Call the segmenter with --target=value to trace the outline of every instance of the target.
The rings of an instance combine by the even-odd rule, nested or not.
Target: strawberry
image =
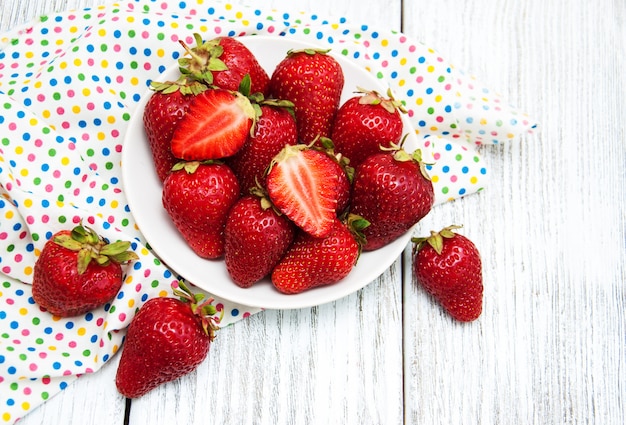
[[[175,226],[193,251],[200,257],[210,259],[222,257],[224,251],[224,229],[229,209],[239,198],[240,191],[239,184],[232,170],[225,164],[218,162],[188,162],[176,164],[172,171],[163,183],[162,203]]]
[[[171,152],[171,140],[175,129],[178,123],[185,114],[196,94],[206,89],[206,86],[196,82],[187,83],[184,79],[176,82],[152,82],[150,87],[154,90],[144,109],[143,118],[143,124],[148,141],[159,180],[163,182],[174,164],[178,161]]]
[[[62,230],[56,233],[45,244],[35,264],[32,286],[32,293],[34,301],[51,313],[61,317],[78,316],[103,305],[112,300],[118,292],[123,282],[123,273],[121,264],[138,259],[137,255],[129,250],[130,242],[123,241],[108,243],[93,230],[81,224],[71,230]]]
[[[271,77],[270,84],[270,93],[276,98],[289,100],[294,103],[296,120],[298,127],[299,142],[308,145],[320,137],[330,137],[332,123],[339,105],[344,84],[344,75],[340,65],[333,57],[327,54],[330,50],[305,49],[289,51],[286,56],[276,67]]]
[[[334,225],[339,194],[337,169],[333,159],[324,152],[310,148],[305,145],[299,144],[292,146],[287,146],[273,159],[266,177],[266,185],[270,200],[276,207],[299,227],[308,233],[316,237],[325,237],[331,232]]]
[[[325,237],[321,238],[315,237],[305,232],[299,232],[291,246],[283,258],[274,269],[271,275],[272,282],[278,291],[287,294],[296,294],[319,286],[333,284],[345,278],[354,267],[360,255],[361,239],[360,231],[367,226],[367,222],[359,217],[351,215],[346,224],[337,218],[332,221],[331,232]]]
[[[174,156],[187,161],[216,159],[220,159],[235,154],[244,144],[252,129],[256,113],[249,99],[239,93],[223,89],[211,89],[198,94],[190,104],[187,112],[179,122],[174,132],[171,142],[171,149]]]
[[[338,192],[336,211],[338,215],[345,211],[349,205],[351,194],[351,178],[348,171],[346,169],[340,162],[334,162],[335,174],[338,178],[337,179],[337,194]]]
[[[352,183],[354,174],[354,169],[350,164],[350,160],[341,154],[335,152],[335,146],[332,140],[321,137],[318,144],[322,146],[316,148],[328,154],[334,161],[335,174],[338,176],[337,184],[338,198],[336,210],[338,215],[347,210],[350,200]]]
[[[421,162],[421,154],[419,150],[410,155],[400,146],[396,146],[390,150],[370,156],[355,169],[350,206],[352,213],[360,215],[371,223],[364,233],[367,240],[363,250],[368,251],[375,250],[397,239],[431,211],[434,201],[434,190]]]
[[[118,391],[127,398],[138,398],[164,383],[172,381],[193,371],[206,357],[221,319],[217,314],[212,298],[206,299],[201,294],[193,295],[181,281],[178,288],[173,293],[181,298],[161,297],[149,299],[139,310],[133,318],[126,334],[115,380]]]
[[[259,103],[260,113],[254,128],[254,133],[246,141],[242,148],[233,156],[226,160],[227,164],[232,168],[239,180],[243,194],[248,194],[251,189],[264,182],[264,173],[274,157],[280,152],[285,145],[295,145],[297,141],[297,130],[294,116],[292,114],[294,105],[288,101],[284,101],[268,99]]]
[[[455,231],[460,226],[449,226],[438,232],[432,232],[428,238],[413,238],[414,245],[413,258],[413,271],[418,283],[441,304],[446,311],[456,320],[467,322],[477,319],[482,311],[482,302],[483,290],[481,257],[479,251],[471,240]]]
[[[237,91],[245,75],[249,75],[251,82],[251,93],[261,92],[266,97],[269,93],[269,77],[252,52],[240,41],[231,37],[219,37],[204,42],[199,34],[194,34],[196,46],[191,48],[182,41],[180,42],[190,57],[183,57],[179,61],[183,75],[189,75],[197,80],[213,86],[233,91]]]
[[[331,138],[335,145],[336,150],[350,159],[350,163],[354,168],[370,155],[380,152],[380,146],[389,147],[393,144],[399,144],[402,138],[403,128],[401,113],[406,112],[400,102],[395,100],[389,90],[387,98],[375,91],[367,91],[360,89],[357,96],[352,97],[342,104],[337,113],[332,127]]]
[[[293,223],[275,210],[267,198],[254,195],[248,195],[241,198],[230,210],[225,227],[225,262],[228,272],[235,283],[241,287],[249,287],[269,274],[273,268],[286,252],[294,238],[295,230]]]

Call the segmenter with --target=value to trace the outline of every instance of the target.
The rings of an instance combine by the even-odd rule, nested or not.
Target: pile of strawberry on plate
[[[271,70],[264,69],[252,51],[237,38],[222,37],[206,40],[196,33],[193,47],[181,41],[183,51],[174,80],[151,82],[152,92],[144,110],[143,123],[156,172],[162,184],[162,204],[177,230],[194,253],[205,259],[224,259],[228,273],[234,284],[246,289],[267,276],[281,294],[295,294],[319,286],[338,283],[350,273],[362,252],[380,249],[405,234],[432,210],[434,191],[418,149],[413,152],[403,149],[407,131],[402,116],[407,110],[391,94],[357,86],[342,100],[346,78],[341,65],[328,50],[311,48],[284,51],[284,57]]]

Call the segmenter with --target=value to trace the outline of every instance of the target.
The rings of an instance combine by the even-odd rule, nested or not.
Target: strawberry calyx
[[[261,106],[267,106],[285,109],[295,120],[295,106],[293,102],[285,99],[266,98],[262,92],[251,93],[251,83],[250,74],[245,74],[237,91],[249,100],[254,110],[255,115],[252,128],[250,132],[251,136],[254,136],[256,122],[263,114]]]
[[[435,251],[440,256],[443,249],[443,242],[444,238],[448,239],[453,238],[456,234],[455,230],[462,228],[462,226],[458,225],[451,225],[446,227],[445,227],[439,231],[431,231],[429,236],[425,237],[415,237],[410,240],[414,243],[414,252],[421,250],[425,244],[430,245]]]
[[[57,235],[53,238],[54,242],[67,249],[78,253],[77,258],[77,269],[79,274],[83,274],[86,270],[92,260],[99,265],[104,267],[113,262],[121,264],[138,259],[137,253],[129,250],[130,246],[130,242],[126,241],[118,241],[109,243],[92,229],[86,226],[82,226],[82,222],[73,228],[69,234],[66,233]]]
[[[310,145],[300,144],[294,145],[287,145],[273,158],[268,167],[267,172],[268,174],[276,164],[283,162],[292,157],[299,155],[299,152],[310,148]]]
[[[200,320],[203,330],[209,337],[212,342],[215,337],[215,333],[218,329],[224,315],[224,309],[218,310],[214,304],[215,300],[213,297],[206,298],[204,294],[192,292],[188,286],[181,280],[172,285],[174,294],[182,301],[189,304],[192,311]]]
[[[170,94],[179,91],[184,95],[196,95],[208,89],[206,85],[197,81],[190,81],[184,76],[176,81],[167,81],[163,82],[155,81],[150,81],[150,89],[156,92],[160,92],[163,94]]]
[[[433,165],[430,163],[426,163],[423,159],[422,152],[419,148],[410,153],[405,150],[403,146],[409,134],[405,134],[399,144],[391,143],[389,147],[380,146],[380,150],[386,152],[390,152],[395,160],[401,162],[412,161],[418,164],[421,173],[427,180],[431,180],[431,179],[426,169],[426,165]]]
[[[406,113],[408,112],[404,105],[401,101],[396,100],[390,88],[387,91],[387,98],[380,93],[374,90],[368,90],[357,86],[355,93],[363,94],[359,99],[359,104],[370,105],[376,105],[380,104],[388,113],[393,113],[397,110],[401,113]]]
[[[412,161],[421,162],[421,151],[422,150],[418,149],[411,154],[404,149],[404,144],[409,134],[405,134],[402,139],[399,143],[395,143],[391,142],[389,146],[385,146],[381,145],[379,147],[381,151],[391,153],[396,161],[404,162],[408,161]]]
[[[341,219],[346,225],[349,230],[355,238],[359,247],[359,256],[363,246],[365,246],[367,241],[363,230],[370,226],[370,222],[361,216],[353,213],[348,213]]]
[[[189,57],[184,56],[178,60],[180,71],[183,75],[187,75],[198,81],[204,82],[209,85],[213,85],[213,71],[223,71],[228,70],[228,66],[219,58],[223,53],[224,49],[219,43],[219,39],[215,39],[204,41],[199,33],[194,33],[193,36],[196,43],[196,47],[191,47],[181,40],[179,42],[185,50]]]
[[[264,99],[259,102],[260,105],[262,105],[280,108],[286,109],[295,119],[295,106],[293,102],[288,100],[282,99],[278,99],[270,98],[268,99]]]
[[[224,161],[216,160],[209,160],[197,161],[193,160],[191,161],[180,161],[175,163],[172,167],[172,171],[177,171],[184,170],[188,174],[194,174],[200,165],[222,164]]]
[[[324,152],[339,164],[346,174],[351,185],[352,184],[355,172],[355,168],[350,165],[350,159],[341,153],[335,151],[335,147],[334,143],[330,138],[321,136],[317,138],[309,145],[312,149],[316,149]]]
[[[290,157],[299,155],[299,152],[306,150],[316,150],[327,154],[332,159],[338,162],[342,165],[339,161],[344,157],[340,154],[334,154],[334,145],[331,139],[324,137],[319,137],[308,144],[300,143],[293,145],[286,145],[273,159],[266,170],[266,174],[270,172],[273,166],[278,163],[286,161]],[[346,157],[345,161],[349,161]]]
[[[274,212],[279,216],[283,214],[273,203],[269,197],[269,195],[267,192],[257,180],[256,185],[250,188],[250,194],[258,198],[260,203],[261,208],[264,210],[273,209]]]
[[[292,56],[299,53],[304,53],[310,55],[320,54],[324,55],[328,54],[331,50],[331,49],[309,48],[304,48],[302,49],[292,49],[288,50],[287,55],[287,57]]]

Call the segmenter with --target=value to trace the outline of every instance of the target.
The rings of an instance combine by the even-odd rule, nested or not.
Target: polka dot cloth
[[[347,23],[344,19],[324,20],[314,14],[278,12],[236,7],[228,3],[200,0],[175,2],[141,0],[45,16],[0,37],[0,423],[11,423],[64,388],[78,376],[96,371],[118,351],[132,315],[150,297],[171,295],[171,284],[177,280],[175,273],[153,255],[137,227],[127,203],[121,181],[120,158],[126,126],[150,80],[158,78],[180,55],[179,37],[190,38],[193,32],[201,32],[205,37],[274,34],[328,45],[367,69],[390,86],[397,98],[404,100],[417,135],[432,162],[429,168],[439,203],[482,190],[486,181],[487,170],[476,150],[476,145],[506,142],[534,129],[534,122],[492,92],[445,61],[433,50],[400,34]],[[61,319],[39,309],[32,299],[30,288],[35,260],[44,244],[54,232],[82,221],[109,239],[130,240],[140,259],[128,266],[123,287],[114,301],[80,318]],[[220,300],[225,326],[259,311]]]

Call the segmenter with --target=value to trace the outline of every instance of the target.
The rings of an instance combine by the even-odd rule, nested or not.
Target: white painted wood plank
[[[485,267],[485,311],[477,324],[453,325],[419,288],[405,284],[406,423],[470,423],[585,423],[620,424],[625,422],[624,321],[625,242],[624,225],[625,110],[623,104],[625,85],[620,71],[624,66],[624,2],[504,2],[451,0],[434,4],[405,2],[405,22],[420,22],[412,27],[461,65],[502,92],[512,101],[538,117],[542,125],[541,131],[517,144],[481,149],[491,166],[492,184],[480,195],[443,206],[439,215],[428,217],[433,227],[460,221],[483,252]],[[457,13],[437,14],[440,7]]]
[[[114,383],[119,356],[116,356],[100,370],[91,375],[82,377],[76,380],[65,389],[23,417],[18,423],[29,425],[41,424],[52,425],[83,424],[117,424],[122,425],[124,421],[126,401],[117,391]]]

